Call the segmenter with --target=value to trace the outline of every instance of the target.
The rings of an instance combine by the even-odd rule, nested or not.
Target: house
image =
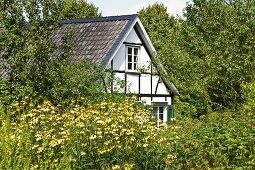
[[[60,42],[63,36],[68,32],[72,32],[72,40],[74,44],[74,49],[72,59],[73,61],[89,60],[104,67],[103,69],[112,70],[114,79],[107,88],[109,93],[137,94],[140,101],[144,101],[148,105],[152,106],[157,119],[158,120],[162,120],[163,123],[169,122],[173,113],[174,96],[179,95],[178,91],[174,84],[168,81],[163,75],[166,75],[162,65],[156,58],[156,52],[154,47],[141,22],[136,14],[132,15],[114,16],[109,17],[97,18],[74,19],[60,20],[61,26],[55,33],[52,40],[56,43]]]
[[[162,75],[165,75],[162,64],[158,61],[152,62],[156,55],[155,49],[140,20],[137,15],[125,15],[121,16],[115,16],[99,18],[73,19],[61,21],[62,26],[56,33],[56,37],[55,41],[60,39],[67,31],[72,31],[75,46],[73,58],[76,60],[90,59],[93,63],[102,64],[105,69],[109,69],[113,71],[115,80],[108,89],[110,93],[122,93],[126,94],[133,93],[138,95],[140,101],[144,101],[148,105],[152,106],[153,110],[158,120],[162,120],[164,123],[169,122],[173,113],[174,96],[179,95],[177,88]],[[118,83],[116,79],[121,80],[122,84]]]

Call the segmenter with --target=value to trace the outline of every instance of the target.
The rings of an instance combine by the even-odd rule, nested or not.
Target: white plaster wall
[[[170,97],[164,98],[166,97],[153,97],[152,103],[153,102],[166,102],[170,104],[171,102]],[[167,99],[167,100],[166,101],[166,99]]]
[[[145,102],[147,105],[151,105],[152,103],[151,102],[151,98],[149,97],[141,97],[141,101]]]
[[[139,66],[140,70],[144,70],[142,71],[146,72],[150,73],[151,71],[151,60],[147,52],[144,47],[145,46],[141,46],[140,49],[140,59],[139,63],[140,61]]]
[[[127,68],[126,55],[126,48],[127,44],[129,43],[133,43],[140,44],[142,43],[135,31],[133,28],[130,33],[124,41],[126,44],[122,44],[121,46],[113,58],[113,70],[127,71],[128,72]],[[147,52],[144,47],[145,46],[139,46],[140,48],[139,59],[139,67],[138,71],[146,72],[150,73],[151,71],[151,61],[149,56]],[[139,91],[139,75],[128,75],[127,73],[127,93],[138,93]],[[140,90],[141,94],[150,94],[151,92],[151,77],[150,75],[142,74],[140,78],[141,78],[141,85]],[[153,97],[153,100],[151,101],[151,97],[142,97],[141,100],[146,102],[146,104],[151,105],[151,102],[163,102],[170,104],[171,104],[171,98],[167,96],[167,100],[165,100],[165,97]],[[164,84],[160,83],[158,86],[157,92],[156,94],[169,94]],[[159,77],[154,75],[152,81],[152,93],[155,94],[155,93],[156,88]],[[123,93],[125,92],[125,88],[121,88],[116,82],[118,81],[114,82],[114,90],[118,89],[118,92]],[[123,80],[124,83],[125,77],[124,73],[116,73],[115,76],[116,79]],[[112,68],[109,64],[107,68]]]
[[[163,120],[164,125],[166,125],[167,119],[167,105],[165,103],[164,107]]]
[[[134,29],[132,29],[127,37],[124,41],[124,42],[137,43],[141,43],[141,41],[136,33]]]
[[[147,105],[152,105],[154,103],[166,103],[167,105],[171,105],[172,104],[171,101],[171,97],[167,97],[167,101],[165,101],[165,97],[153,97],[151,102],[151,97],[141,97],[141,101],[145,102]]]
[[[115,55],[113,59],[113,69],[115,70],[119,70],[123,71],[126,70],[126,46],[128,45],[124,44],[123,43]],[[143,68],[146,72],[150,72],[150,67],[151,61],[149,56],[144,47],[145,46],[140,46],[139,61],[139,68]],[[138,36],[134,30],[133,28],[130,33],[124,41],[126,43],[134,43],[141,44],[141,41]]]
[[[155,94],[157,83],[159,79],[159,77],[154,75],[152,78],[152,93]]]
[[[166,87],[162,81],[161,83],[159,83],[157,91],[157,94],[169,94]]]
[[[117,52],[114,58],[113,59],[113,70],[119,70],[124,71],[126,68],[126,50],[125,45],[121,45],[120,49]]]
[[[137,75],[127,75],[127,93],[139,93],[139,76]]]
[[[125,81],[125,74],[123,73],[115,73],[114,78],[113,87],[113,91],[119,93],[124,93],[125,91],[125,84],[124,79]]]
[[[148,74],[142,74],[141,77],[141,86],[140,90],[141,94],[150,94],[151,92],[151,82],[150,75]]]

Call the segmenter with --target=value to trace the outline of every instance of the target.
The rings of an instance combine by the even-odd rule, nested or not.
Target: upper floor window
[[[133,46],[128,46],[127,49],[127,69],[129,70],[136,71],[138,70],[139,58],[139,47]]]

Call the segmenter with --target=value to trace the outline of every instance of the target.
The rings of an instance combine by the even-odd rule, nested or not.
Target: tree
[[[6,80],[1,82],[1,100],[7,104],[14,100],[18,100],[26,96],[41,97],[50,99],[52,96],[52,89],[58,84],[65,84],[63,77],[65,76],[63,69],[68,63],[68,58],[71,54],[72,45],[69,40],[69,35],[63,38],[62,45],[56,46],[51,40],[52,35],[56,29],[60,26],[58,20],[64,16],[80,17],[78,16],[86,17],[88,14],[90,18],[94,14],[98,17],[97,9],[91,4],[86,5],[86,1],[65,1],[59,0],[55,1],[41,0],[26,0],[10,1],[0,0],[0,19],[1,23],[0,36],[1,41],[0,46],[1,55],[0,53],[1,68],[9,72],[5,78]],[[70,14],[65,9],[72,9],[76,7],[80,9],[78,12]],[[86,13],[85,7],[89,7],[89,11],[93,11],[94,7],[94,13],[90,12]],[[60,50],[60,55],[55,52]],[[77,7],[76,5],[82,5]],[[7,96],[7,98],[2,98]]]
[[[144,8],[138,12],[140,18],[143,23],[143,24],[151,38],[156,49],[159,50],[161,49],[162,45],[164,45],[164,40],[170,38],[169,40],[173,39],[171,37],[173,29],[177,26],[177,21],[171,16],[167,13],[167,8],[161,3],[156,3],[152,5],[150,5],[146,8]]]
[[[85,0],[65,0],[63,3],[63,7],[60,13],[60,18],[62,19],[79,18],[88,18],[101,17],[101,13],[98,12],[98,8],[93,5],[94,4],[89,3]]]
[[[204,0],[202,1],[194,0],[193,3],[188,5],[184,14],[184,18],[171,18],[167,13],[167,9],[161,4],[154,4],[145,9],[141,10],[139,13],[146,28],[151,36],[154,43],[159,53],[159,55],[169,75],[169,79],[176,83],[182,94],[180,98],[181,102],[186,102],[197,111],[199,109],[201,113],[209,111],[211,107],[215,110],[222,109],[226,109],[237,110],[244,101],[241,85],[245,82],[249,82],[253,80],[255,71],[253,55],[254,57],[254,18],[255,14],[254,10],[255,0],[244,1],[238,0],[234,1],[218,0]]]
[[[204,87],[200,82],[201,78],[201,71],[200,67],[201,63],[200,58],[195,58],[186,51],[184,47],[186,43],[186,37],[183,26],[183,20],[179,18],[175,18],[167,13],[167,8],[162,4],[156,3],[145,8],[138,12],[139,16],[151,38],[159,56],[168,74],[168,79],[169,79],[176,84],[181,94],[180,98],[177,99],[177,111],[190,114],[198,115],[206,113],[210,108],[208,104],[208,96]],[[190,33],[192,30],[188,28]]]
[[[186,42],[186,51],[190,53],[190,55],[199,57],[203,60],[204,70],[206,67],[204,78],[207,88],[207,90],[214,108],[220,107],[237,110],[240,104],[244,102],[243,94],[241,86],[242,82],[249,82],[254,79],[255,68],[254,67],[254,49],[253,51],[254,43],[253,37],[254,33],[254,6],[255,2],[254,0],[248,1],[225,1],[221,0],[215,1],[210,0],[204,1],[194,1],[194,4],[190,4],[186,9],[185,18],[186,16],[185,27],[192,28],[193,32],[201,43],[189,45]],[[192,36],[187,36],[188,40]]]

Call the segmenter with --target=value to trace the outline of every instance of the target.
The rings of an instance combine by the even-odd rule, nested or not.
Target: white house
[[[166,75],[166,74],[162,65],[158,60],[154,61],[156,54],[155,49],[150,39],[137,15],[132,15],[115,16],[99,18],[73,19],[61,21],[62,26],[56,33],[55,42],[59,41],[62,36],[68,31],[73,32],[73,41],[75,46],[73,59],[79,61],[79,60],[88,59],[95,63],[103,65],[104,68],[112,70],[114,79],[107,91],[113,93],[137,94],[140,101],[144,101],[148,105],[152,106],[159,125],[161,121],[164,123],[169,122],[173,114],[174,95],[179,95],[177,88],[162,75]]]
[[[112,70],[111,76],[115,78],[110,84],[110,87],[107,87],[109,93],[136,94],[140,101],[144,101],[148,105],[152,106],[159,125],[161,121],[165,123],[170,120],[173,113],[174,96],[179,94],[177,88],[162,75],[166,75],[166,74],[162,65],[158,60],[154,60],[156,55],[155,49],[140,20],[137,15],[126,15],[122,16],[115,16],[99,18],[71,19],[60,21],[61,26],[54,34],[52,38],[55,44],[61,43],[61,39],[67,32],[71,32],[72,36],[71,40],[74,44],[74,49],[72,59],[73,61],[89,60],[105,68],[103,69]],[[120,84],[117,80],[121,80],[122,83]],[[1,71],[5,74],[4,70]]]

